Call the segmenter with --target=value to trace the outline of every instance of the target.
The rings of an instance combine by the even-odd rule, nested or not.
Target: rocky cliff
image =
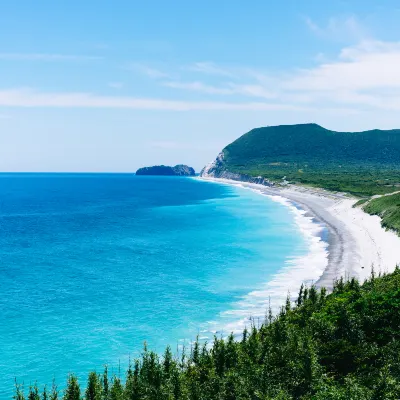
[[[141,175],[176,176],[195,176],[195,171],[193,168],[186,165],[181,165],[181,164],[173,167],[169,166],[161,165],[141,168],[136,171],[136,175]]]
[[[201,170],[200,175],[202,177],[230,179],[233,180],[261,184],[267,186],[272,186],[275,184],[262,176],[254,177],[249,175],[231,172],[227,168],[224,158],[224,152],[222,151],[217,157],[214,161],[208,164]]]

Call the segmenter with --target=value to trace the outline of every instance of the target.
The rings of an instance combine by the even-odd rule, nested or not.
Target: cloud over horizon
[[[342,48],[335,58],[319,62],[315,67],[274,72],[270,72],[244,65],[229,67],[215,64],[198,62],[193,64],[195,68],[189,68],[191,77],[195,77],[196,81],[185,78],[171,79],[172,72],[166,72],[140,64],[134,66],[137,72],[144,74],[151,80],[155,80],[159,86],[170,89],[165,97],[118,96],[101,94],[92,92],[70,92],[66,91],[54,92],[28,88],[9,88],[0,90],[0,106],[9,107],[25,107],[126,108],[144,110],[164,110],[177,111],[200,110],[296,110],[315,109],[340,110],[347,106],[349,112],[357,112],[366,108],[373,109],[400,110],[400,42],[386,42],[375,40],[370,40]],[[198,94],[194,99],[185,99],[180,95],[182,91]],[[122,84],[109,83],[111,88],[121,88]]]

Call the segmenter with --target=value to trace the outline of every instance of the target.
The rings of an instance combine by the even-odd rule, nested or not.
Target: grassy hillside
[[[382,225],[386,228],[391,229],[395,231],[400,235],[400,192],[395,194],[372,199],[370,201],[366,202],[363,208],[367,213],[380,216],[382,220]]]
[[[229,171],[256,176],[260,175],[279,182],[285,175],[289,181],[323,187],[331,190],[347,192],[362,196],[387,193],[397,190],[400,185],[400,130],[392,130],[388,131],[376,130],[361,132],[337,132],[328,130],[316,124],[304,124],[300,125],[286,125],[253,129],[229,145],[223,150],[224,156],[224,168]]]
[[[72,375],[68,379],[67,388],[62,398],[66,400],[78,400],[82,396],[89,400],[119,400],[138,399],[171,400],[175,399],[212,400],[394,400],[400,398],[400,269],[391,274],[372,278],[361,286],[356,280],[336,282],[333,293],[327,296],[325,290],[318,291],[314,288],[301,287],[295,307],[288,301],[275,318],[268,311],[264,325],[244,331],[242,340],[236,341],[231,335],[226,341],[216,337],[211,346],[195,342],[190,350],[173,357],[169,347],[162,358],[145,348],[142,355],[128,370],[124,378],[117,376],[109,377],[106,370],[101,376],[94,372],[90,373],[86,389],[80,388],[77,378]],[[39,389],[34,385],[30,390],[29,399],[39,400]],[[60,399],[55,386],[51,392],[40,398]],[[15,399],[25,399],[21,388],[17,387]]]

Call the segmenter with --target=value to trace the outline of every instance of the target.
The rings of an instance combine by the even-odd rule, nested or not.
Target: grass
[[[382,221],[382,226],[388,229],[395,230],[400,236],[400,193],[396,193],[396,194],[384,196],[378,198],[372,199],[363,207],[364,211],[372,215],[377,215],[381,217]]]
[[[264,165],[250,166],[243,166],[228,164],[227,169],[232,172],[254,176],[262,176],[272,181],[281,182],[284,176],[289,182],[323,188],[331,191],[344,192],[361,197],[386,194],[399,190],[400,175],[400,171],[393,170],[377,169],[372,170],[347,167],[339,170],[331,166],[315,165],[296,166],[286,165],[285,167],[279,166]]]

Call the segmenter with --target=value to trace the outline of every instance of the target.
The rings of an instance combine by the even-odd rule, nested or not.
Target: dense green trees
[[[101,400],[167,400],[180,399],[203,400],[287,400],[292,399],[315,400],[394,400],[400,398],[400,270],[396,269],[395,273],[371,278],[362,285],[355,279],[337,281],[331,294],[327,295],[324,289],[318,290],[313,286],[309,288],[302,286],[295,304],[288,301],[274,318],[270,312],[261,327],[252,326],[239,338],[214,338],[213,344],[194,342],[190,351],[174,355],[168,347],[162,357],[144,347],[141,358],[130,365],[123,381],[117,375],[109,378],[107,368],[102,375],[93,372],[89,374],[85,391],[81,391],[77,378],[72,375],[68,378],[66,389],[57,398],[57,388],[40,396],[36,384],[29,389],[28,399]],[[26,399],[17,385],[15,399],[20,400]]]
[[[346,192],[361,196],[367,196],[392,192],[398,190],[396,185],[400,183],[400,130],[391,130],[387,131],[377,130],[361,132],[337,132],[326,129],[316,124],[299,124],[265,127],[254,129],[243,135],[223,149],[224,160],[219,169],[255,177],[261,176],[271,180],[280,182],[285,175],[288,181],[321,187],[335,191]]]

